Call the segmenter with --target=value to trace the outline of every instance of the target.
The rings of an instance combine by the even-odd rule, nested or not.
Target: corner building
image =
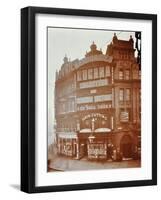
[[[118,39],[115,33],[112,40],[107,47],[106,53],[103,55],[102,49],[98,50],[96,44],[93,42],[90,47],[90,51],[86,53],[84,58],[80,60],[69,61],[66,56],[59,72],[56,72],[55,93],[55,107],[56,133],[58,153],[62,155],[70,156],[76,159],[80,159],[84,157],[90,160],[94,159],[99,160],[105,160],[115,156],[116,152],[121,153],[122,157],[126,159],[133,158],[135,154],[141,151],[141,96],[141,72],[135,56],[134,42],[131,36],[128,41]]]

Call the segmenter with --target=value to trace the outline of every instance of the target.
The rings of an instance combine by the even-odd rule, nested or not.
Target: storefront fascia
[[[107,128],[98,128],[93,131],[90,129],[84,129],[80,130],[78,135],[79,145],[79,158],[86,157],[90,160],[103,160],[107,159],[108,153],[107,151],[109,143],[108,145],[108,143],[111,133],[111,129]]]
[[[57,132],[58,139],[57,143],[58,147],[58,152],[60,155],[64,155],[74,157],[77,155],[78,144],[78,140],[77,133],[73,132],[59,132],[58,134]]]

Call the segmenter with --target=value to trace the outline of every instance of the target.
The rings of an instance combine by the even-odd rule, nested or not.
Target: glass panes
[[[119,100],[122,101],[124,100],[124,89],[120,89],[119,94]]]
[[[93,69],[88,69],[88,79],[93,79]]]
[[[81,81],[82,79],[81,75],[81,71],[77,71],[77,81]]]
[[[100,67],[99,70],[99,78],[103,78],[104,76],[104,67]]]
[[[92,103],[93,101],[93,96],[90,96],[86,97],[81,97],[77,98],[77,104],[86,103]]]
[[[130,101],[130,89],[126,89],[126,101]]]
[[[105,68],[105,76],[108,76],[106,77],[110,76],[110,68],[111,67],[107,66]]]
[[[99,80],[95,80],[83,82],[80,83],[80,89],[86,88],[99,87],[108,85],[108,80],[106,79],[103,79]]]
[[[94,68],[94,79],[97,79],[98,77],[98,68]]]
[[[123,122],[128,122],[129,120],[129,112],[127,111],[122,111],[121,109],[120,114],[120,121]]]
[[[128,80],[130,79],[130,70],[125,70],[125,79]]]
[[[123,70],[121,68],[119,71],[119,79],[122,80],[123,80]]]
[[[108,95],[104,95],[94,96],[94,101],[97,102],[107,101],[111,101],[112,99],[112,94],[106,94]]]
[[[83,80],[87,80],[87,70],[83,70]]]

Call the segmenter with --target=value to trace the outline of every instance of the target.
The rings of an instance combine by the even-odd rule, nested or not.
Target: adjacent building
[[[135,158],[136,153],[138,155],[141,149],[141,73],[135,54],[134,43],[133,39],[130,35],[129,40],[119,40],[115,33],[110,44],[107,45],[107,49],[104,54],[101,49],[98,51],[96,44],[93,42],[90,47],[90,51],[86,53],[84,59],[71,61],[66,56],[60,70],[56,72],[55,91],[55,101],[56,138],[58,153],[62,155],[70,156],[76,159],[80,159],[84,157],[88,159],[108,159],[112,156],[113,160],[118,153],[124,158]]]

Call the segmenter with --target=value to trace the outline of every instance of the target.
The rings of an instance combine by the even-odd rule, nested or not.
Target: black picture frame
[[[157,185],[157,15],[151,14],[128,13],[103,11],[89,10],[64,9],[60,8],[31,7],[21,8],[21,190],[28,193],[49,192],[53,192],[75,190],[99,189],[110,188],[140,186]],[[113,18],[145,20],[152,20],[152,179],[148,180],[127,181],[115,182],[108,182],[81,184],[70,185],[48,186],[43,186],[39,187],[35,186],[35,171],[36,173],[35,164],[35,98],[36,91],[35,84],[35,74],[36,76],[35,65],[35,18],[36,14],[57,14],[61,15],[82,16]]]

